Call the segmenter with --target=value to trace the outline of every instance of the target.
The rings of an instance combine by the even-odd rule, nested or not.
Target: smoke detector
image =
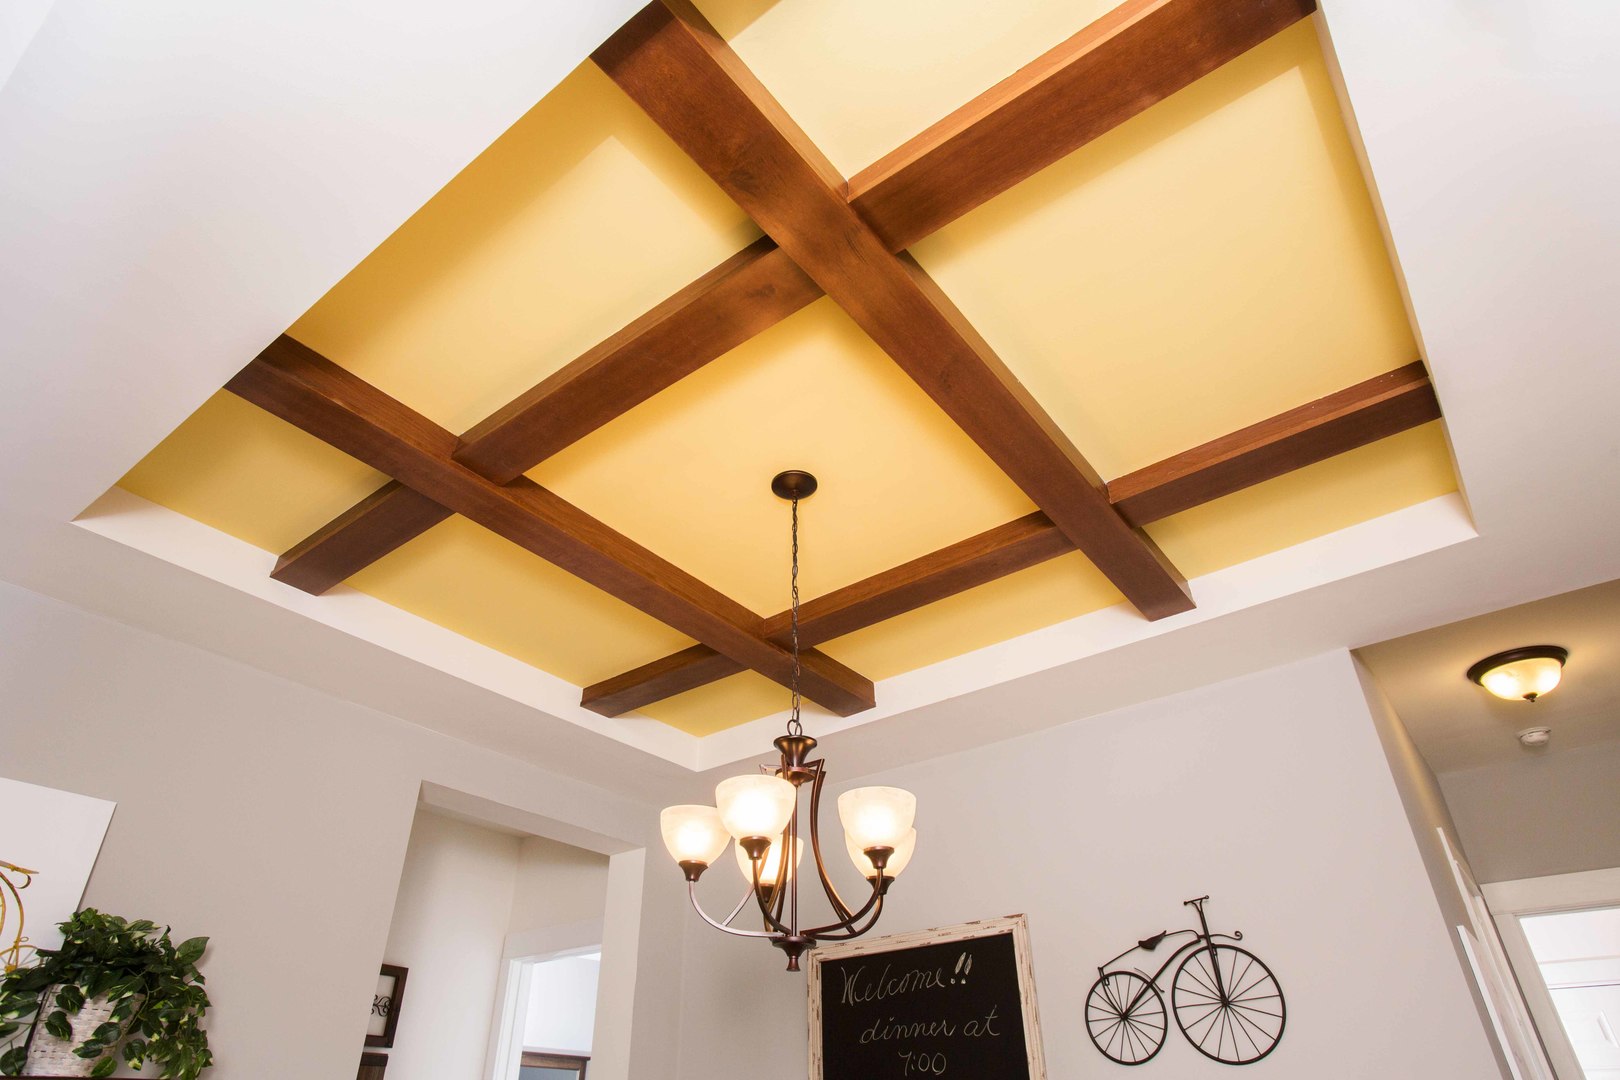
[[[1538,726],[1525,729],[1518,733],[1517,738],[1524,747],[1531,749],[1537,749],[1547,746],[1550,741],[1551,732],[1549,727],[1543,726]]]

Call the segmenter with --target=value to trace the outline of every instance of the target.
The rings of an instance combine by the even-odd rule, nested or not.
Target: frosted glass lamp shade
[[[891,879],[897,878],[910,862],[915,850],[917,834],[913,827],[895,848],[893,854],[889,856],[883,871],[885,877]],[[846,849],[852,862],[860,873],[869,880],[876,878],[877,872],[868,856],[846,835]]]
[[[874,847],[897,848],[915,822],[916,798],[912,793],[899,788],[874,786],[849,790],[839,796],[838,809],[848,842],[861,851]]]
[[[797,789],[788,781],[774,774],[751,774],[728,778],[716,786],[716,802],[725,827],[735,839],[778,837],[783,833],[796,808]]]
[[[730,839],[717,808],[704,805],[675,805],[663,810],[660,817],[661,832],[667,849],[677,863],[696,863],[707,867],[722,853]]]
[[[1535,701],[1559,685],[1564,665],[1568,658],[1568,650],[1558,646],[1533,646],[1511,650],[1486,658],[1470,668],[1467,676],[1493,695],[1501,699]]]
[[[779,838],[770,845],[763,858],[760,873],[760,884],[766,886],[775,885],[781,873],[781,857],[783,849],[783,842]],[[739,868],[745,880],[752,885],[753,879],[752,863],[746,851],[738,844],[733,844]],[[801,864],[804,852],[803,840],[795,838],[793,845],[795,869]]]

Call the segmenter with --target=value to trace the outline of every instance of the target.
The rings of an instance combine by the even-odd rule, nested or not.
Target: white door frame
[[[1580,1080],[1584,1075],[1570,1043],[1520,921],[1522,917],[1620,905],[1620,868],[1616,868],[1493,883],[1481,888],[1555,1071],[1561,1080]]]
[[[598,952],[602,949],[603,921],[594,920],[512,934],[506,939],[495,1000],[496,1013],[491,1024],[491,1040],[487,1051],[486,1074],[491,1080],[516,1080],[521,1062],[522,1034],[529,1010],[530,976],[534,964],[548,960]]]

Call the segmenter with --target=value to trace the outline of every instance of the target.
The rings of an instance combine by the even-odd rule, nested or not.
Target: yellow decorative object
[[[0,942],[9,942],[0,951],[0,966],[6,974],[19,968],[24,952],[34,949],[25,935],[25,915],[21,892],[28,887],[37,871],[24,868],[0,859]],[[11,875],[20,875],[20,883]]]

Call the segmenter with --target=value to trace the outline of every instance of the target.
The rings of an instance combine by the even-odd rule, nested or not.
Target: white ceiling
[[[512,683],[488,657],[440,657],[424,636],[402,649],[361,605],[346,602],[316,610],[243,575],[239,556],[221,550],[210,571],[184,569],[106,524],[69,522],[638,7],[636,0],[537,5],[518,0],[317,4],[56,0],[0,95],[0,577],[424,724],[654,800],[698,785],[695,774],[767,747],[772,721],[702,740],[651,742],[634,720],[603,727],[566,700],[566,688]],[[1354,647],[1620,577],[1620,502],[1617,498],[1620,307],[1612,302],[1612,252],[1620,248],[1620,5],[1324,0],[1320,20],[1365,157],[1442,405],[1468,504],[1446,499],[1194,583],[1200,611],[1152,625],[1109,611],[879,686],[883,709],[834,730],[827,746],[874,768],[1006,737],[1335,648]]]
[[[1620,581],[1613,581],[1380,643],[1359,651],[1435,772],[1445,772],[1516,760],[1528,754],[1554,753],[1620,738]],[[1474,662],[1511,648],[1544,644],[1562,645],[1571,652],[1562,684],[1535,704],[1499,700],[1468,680],[1465,673]],[[1553,742],[1542,750],[1527,750],[1517,742],[1516,733],[1533,725],[1552,728]]]

